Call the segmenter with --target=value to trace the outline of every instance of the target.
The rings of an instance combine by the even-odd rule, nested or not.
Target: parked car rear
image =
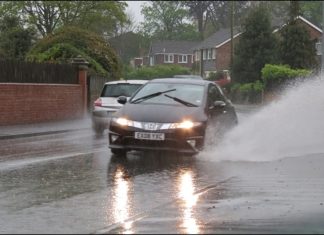
[[[92,124],[93,130],[97,133],[101,133],[108,128],[109,122],[111,115],[119,109],[122,105],[116,101],[119,96],[124,96],[128,98],[131,97],[134,92],[140,87],[148,81],[146,80],[119,80],[117,81],[113,81],[105,83],[100,96],[94,103],[92,114]]]

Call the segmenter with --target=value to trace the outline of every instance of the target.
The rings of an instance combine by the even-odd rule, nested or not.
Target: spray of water
[[[282,94],[279,99],[264,107],[246,119],[233,129],[214,147],[202,153],[202,157],[219,161],[225,160],[234,161],[272,161],[287,157],[299,156],[317,153],[324,153],[324,81],[318,78],[314,78],[302,83],[291,85]]]

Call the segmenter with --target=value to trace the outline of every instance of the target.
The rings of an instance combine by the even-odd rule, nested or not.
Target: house
[[[212,35],[197,45],[193,50],[195,61],[196,63],[200,64],[201,68],[203,72],[202,76],[206,77],[212,72],[223,71],[229,70],[230,66],[231,54],[231,34],[230,27],[226,29],[222,29],[216,32]],[[296,19],[298,24],[303,25],[309,33],[310,39],[314,41],[317,49],[317,55],[321,55],[321,48],[320,50],[322,30],[304,18],[299,15]],[[280,31],[280,29],[286,25],[281,23],[277,20],[273,20],[272,23],[273,33],[276,33]],[[241,34],[238,28],[234,28],[233,33],[233,42],[234,46],[238,41]]]
[[[212,35],[197,45],[193,50],[195,62],[202,66],[201,70],[203,71],[203,76],[206,77],[212,72],[223,70],[229,70],[230,61],[231,53],[231,32],[230,27],[226,29],[222,29],[216,32]],[[234,44],[237,40],[237,38],[240,34],[238,28],[233,29],[233,34]]]
[[[196,46],[199,42],[191,41],[178,41],[167,40],[163,41],[158,41],[152,42],[149,50],[148,59],[143,59],[143,64],[150,66],[164,64],[177,64],[186,67],[191,68],[193,64],[194,60],[193,50],[192,48]]]
[[[320,56],[321,54],[321,44],[322,30],[303,17],[301,16],[297,16],[296,19],[297,24],[304,26],[307,31],[308,31],[310,38],[315,44],[317,55]],[[276,33],[280,31],[280,29],[281,29],[287,25],[285,24],[282,25],[282,26],[274,30],[274,33]],[[319,58],[320,60],[320,57]]]

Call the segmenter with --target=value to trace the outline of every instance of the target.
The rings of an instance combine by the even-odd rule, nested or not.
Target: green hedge
[[[262,98],[264,86],[262,82],[258,80],[259,81],[257,81],[253,83],[243,83],[245,84],[236,83],[232,84],[230,88],[230,93],[229,95],[232,101],[238,103],[260,103],[262,100]]]
[[[262,79],[266,90],[273,90],[283,85],[287,82],[293,80],[291,79],[300,78],[304,78],[310,75],[311,71],[303,69],[292,69],[287,65],[276,65],[266,64],[262,70],[261,71],[262,75]]]
[[[156,78],[165,78],[172,77],[175,75],[186,75],[191,74],[191,70],[188,68],[183,67],[178,65],[155,65],[157,66],[147,67],[143,67],[139,68],[131,69],[125,72],[124,76],[126,76],[124,78],[128,80],[134,79],[149,80]]]
[[[219,71],[215,72],[211,72],[207,78],[207,80],[212,81],[214,81],[222,79],[225,75],[226,74],[222,71]]]

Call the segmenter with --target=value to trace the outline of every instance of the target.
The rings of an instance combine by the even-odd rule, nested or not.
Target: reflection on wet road
[[[195,216],[193,211],[198,199],[198,195],[195,195],[195,187],[193,181],[194,180],[192,175],[190,171],[185,171],[180,174],[179,196],[182,200],[182,207],[184,207],[183,212],[183,222],[182,226],[187,230],[183,233],[191,234],[195,234],[199,233],[199,230]]]
[[[128,181],[127,176],[125,173],[125,169],[121,168],[123,167],[118,167],[116,171],[116,172],[114,180],[115,182],[113,192],[114,196],[113,197],[113,202],[112,202],[114,209],[114,215],[115,223],[122,223],[124,231],[122,232],[128,234],[133,233],[131,229],[132,227],[132,222],[126,222],[126,221],[130,216],[130,204],[131,206],[130,197],[130,184]]]

